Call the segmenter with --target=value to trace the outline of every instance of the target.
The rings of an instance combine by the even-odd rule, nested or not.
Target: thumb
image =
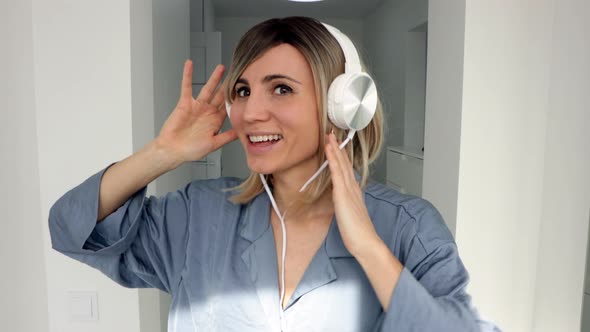
[[[237,139],[237,135],[234,129],[233,128],[221,133],[218,134],[213,137],[213,150],[216,150],[228,143],[236,139]]]

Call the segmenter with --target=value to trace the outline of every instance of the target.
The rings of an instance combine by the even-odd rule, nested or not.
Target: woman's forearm
[[[100,186],[98,214],[97,218],[97,222],[99,222],[118,208],[136,192],[161,175],[179,166],[179,163],[176,161],[154,140],[137,152],[125,159],[109,167],[103,175]]]
[[[362,267],[370,282],[378,298],[382,305],[384,311],[388,310],[390,300],[403,268],[403,266],[379,237],[375,241],[375,245],[366,247],[373,249],[363,253],[354,256]]]

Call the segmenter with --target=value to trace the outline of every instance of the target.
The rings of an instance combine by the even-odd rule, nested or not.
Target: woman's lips
[[[282,139],[278,140],[276,140],[260,142],[255,143],[248,141],[247,149],[249,153],[256,154],[261,154],[266,153],[277,147],[277,145],[281,143]]]

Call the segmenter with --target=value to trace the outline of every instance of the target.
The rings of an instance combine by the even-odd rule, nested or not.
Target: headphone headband
[[[325,23],[322,23],[338,42],[344,54],[346,63],[345,64],[345,73],[355,73],[362,72],[362,70],[358,53],[354,45],[350,39],[338,29],[332,26]]]

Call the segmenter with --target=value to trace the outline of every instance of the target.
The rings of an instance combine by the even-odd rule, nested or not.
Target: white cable
[[[285,293],[285,268],[286,246],[287,240],[285,223],[284,219],[286,212],[281,216],[278,206],[263,174],[259,174],[265,190],[269,196],[273,208],[280,220],[282,229],[282,237],[283,239],[282,244],[281,267],[281,284],[279,308],[280,312],[280,324],[282,332],[287,332],[286,320],[284,316],[283,304]],[[329,162],[326,160],[316,173],[308,180],[300,190],[301,192],[325,169]],[[345,140],[339,145],[339,149],[342,149],[354,136],[356,130],[350,130]]]
[[[328,160],[326,160],[316,172],[302,187],[299,191],[299,192],[303,192],[312,181],[319,176],[320,173],[326,168],[328,164]],[[350,141],[351,141],[355,134],[355,130],[350,130],[348,134],[346,139],[339,145],[339,149],[341,149]]]
[[[282,216],[275,201],[271,191],[265,179],[264,175],[260,174],[261,179],[264,187],[271,201],[272,206],[274,210],[279,218],[281,222],[282,231],[282,235],[283,241],[282,240],[281,271],[281,283],[280,300],[279,305],[280,315],[281,331],[286,332],[286,321],[284,315],[284,311],[282,305],[284,300],[285,292],[285,267],[286,245],[287,238],[284,217],[286,212]]]

